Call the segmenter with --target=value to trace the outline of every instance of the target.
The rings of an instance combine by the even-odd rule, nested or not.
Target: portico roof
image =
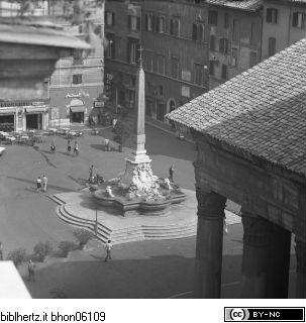
[[[0,42],[7,43],[21,44],[30,45],[56,47],[68,48],[77,49],[90,49],[91,47],[88,43],[76,37],[72,36],[61,30],[57,30],[53,28],[49,28],[45,26],[37,25],[33,25],[25,24],[20,22],[16,23],[10,22],[12,23],[5,22],[0,21]]]
[[[306,38],[297,43],[205,94],[200,96],[168,114],[167,118],[173,121],[186,126],[209,137],[251,154],[295,172],[306,176],[306,60]]]

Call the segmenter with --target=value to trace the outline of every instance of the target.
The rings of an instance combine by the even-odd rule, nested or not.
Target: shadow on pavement
[[[69,192],[73,191],[72,188],[66,188],[50,184],[48,184],[48,189],[53,189],[53,190],[65,192]],[[35,182],[27,179],[14,177],[12,176],[7,176],[8,179],[11,179],[16,180],[21,182],[33,184],[33,188],[33,190],[35,186]],[[29,189],[30,191],[32,188],[32,187]]]

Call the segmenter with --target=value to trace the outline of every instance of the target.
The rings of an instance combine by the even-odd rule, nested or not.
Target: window
[[[256,45],[257,38],[256,35],[256,25],[255,23],[251,23],[250,39],[250,44],[252,45]]]
[[[158,32],[161,33],[165,33],[166,28],[165,27],[165,18],[163,17],[159,17],[158,22]]]
[[[293,27],[302,28],[304,27],[305,17],[305,13],[299,12],[294,12],[292,18],[292,25]]]
[[[105,22],[107,26],[114,26],[115,24],[115,13],[107,11],[105,13]]]
[[[226,13],[224,15],[224,28],[227,29],[229,28],[229,15],[230,14]]]
[[[222,68],[221,77],[223,80],[227,80],[228,76],[228,69],[227,65],[223,64],[222,63]]]
[[[73,76],[72,83],[75,84],[82,84],[82,74],[74,74]]]
[[[160,96],[164,95],[164,89],[162,85],[161,84],[158,88],[158,93]]]
[[[211,11],[213,10],[209,11],[208,16],[208,22],[210,25],[217,26],[218,20],[218,12],[216,11]]]
[[[73,54],[73,64],[75,65],[79,65],[83,64],[83,51],[81,50],[75,50]]]
[[[164,75],[165,75],[165,56],[162,55],[158,55],[158,73]]]
[[[274,8],[267,8],[266,13],[266,22],[268,23],[272,23],[276,24],[278,21],[278,10]]]
[[[276,39],[274,37],[270,37],[268,40],[268,56],[273,56],[276,52]]]
[[[219,52],[224,54],[228,54],[229,46],[229,44],[228,39],[224,38],[221,38],[219,42]]]
[[[239,38],[239,21],[236,19],[234,19],[233,22],[232,38],[232,40],[235,42],[237,42]]]
[[[200,64],[194,64],[195,78],[195,80],[194,80],[197,85],[203,85],[204,81],[204,66]]]
[[[215,51],[216,49],[216,39],[214,35],[211,35],[210,38],[210,49],[211,51]]]
[[[232,51],[232,65],[233,67],[237,67],[238,65],[238,50],[235,48],[233,48]]]
[[[139,58],[139,50],[140,46],[138,41],[133,39],[129,39],[128,42],[128,62],[132,64],[136,64],[138,62]]]
[[[145,29],[148,31],[152,31],[153,29],[153,23],[152,14],[146,14],[145,17]]]
[[[203,42],[205,39],[205,29],[204,24],[200,23],[193,23],[192,28],[192,40]]]
[[[209,74],[212,76],[216,75],[215,74],[215,63],[212,59],[210,62],[209,60]]]
[[[115,49],[115,35],[111,34],[108,34],[107,36],[108,44],[107,42],[106,53],[106,57],[111,59],[115,59],[115,54],[116,56]]]
[[[140,17],[134,16],[129,15],[128,18],[128,28],[133,31],[140,31]]]
[[[174,78],[178,78],[180,73],[179,72],[179,60],[177,58],[173,57],[171,59],[171,76]]]
[[[174,18],[170,20],[170,34],[173,36],[179,37],[180,33],[180,20],[178,18]]]
[[[250,60],[249,62],[250,68],[257,64],[257,56],[256,52],[250,52]]]

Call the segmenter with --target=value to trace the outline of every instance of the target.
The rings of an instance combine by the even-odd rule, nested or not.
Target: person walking
[[[74,147],[74,152],[77,157],[79,153],[79,145],[76,139]]]
[[[34,283],[35,279],[35,263],[30,259],[28,262],[28,279],[29,281],[33,281]]]
[[[54,153],[56,149],[55,143],[53,139],[50,146],[50,149],[53,154]]]
[[[173,163],[169,169],[169,180],[172,182],[174,182],[174,166]]]
[[[110,142],[108,138],[106,138],[105,141],[105,150],[108,151],[109,151],[110,147]]]
[[[0,242],[0,260],[3,261],[4,260],[3,253],[3,245],[1,241]]]
[[[40,176],[38,176],[36,180],[36,184],[37,186],[36,190],[39,191],[41,189],[42,185],[42,180]]]
[[[48,178],[45,176],[47,175],[43,175],[42,178],[42,189],[45,193],[47,190]]]
[[[111,240],[108,240],[105,245],[106,255],[106,256],[104,261],[107,262],[109,260],[111,260],[111,251],[112,247]]]
[[[71,141],[72,140],[68,139],[67,144],[67,150],[70,155],[71,150],[72,146],[71,148]]]
[[[92,183],[93,181],[94,167],[92,164],[89,169],[89,182]]]

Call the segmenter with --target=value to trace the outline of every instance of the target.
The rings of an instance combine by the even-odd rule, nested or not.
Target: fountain
[[[145,75],[142,64],[142,50],[140,50],[140,65],[137,74],[136,103],[137,101],[137,118],[134,131],[133,152],[131,156],[126,159],[126,165],[124,173],[96,187],[91,187],[91,193],[97,202],[104,206],[114,207],[119,210],[122,215],[125,216],[131,213],[138,213],[143,214],[150,213],[150,215],[157,214],[163,214],[164,210],[172,204],[180,203],[185,200],[185,194],[180,190],[179,186],[168,179],[159,178],[153,174],[151,166],[151,160],[147,154],[145,147],[146,140],[145,129]]]

